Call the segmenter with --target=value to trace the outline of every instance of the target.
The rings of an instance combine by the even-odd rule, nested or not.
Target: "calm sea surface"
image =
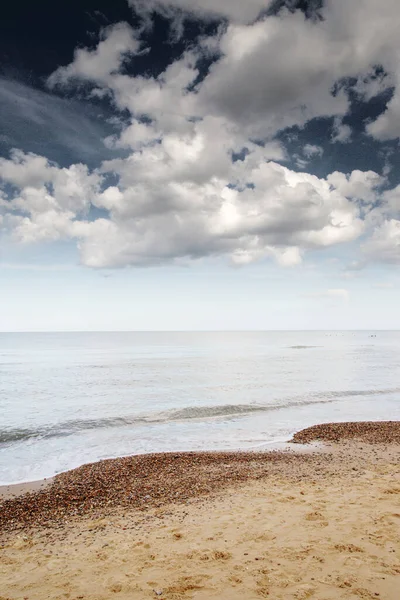
[[[274,442],[287,440],[295,431],[313,424],[330,421],[400,419],[400,332],[251,332],[245,333],[110,333],[0,334],[0,484],[39,479],[90,461],[136,453],[204,449],[245,449],[262,447]]]

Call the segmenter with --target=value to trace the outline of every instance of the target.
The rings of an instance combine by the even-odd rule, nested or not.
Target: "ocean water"
[[[400,332],[321,332],[133,333],[90,333],[0,334],[0,485],[44,478],[91,461],[138,453],[187,450],[246,449],[267,447],[272,443],[288,440],[295,431],[316,423],[351,420],[387,420],[400,418]]]

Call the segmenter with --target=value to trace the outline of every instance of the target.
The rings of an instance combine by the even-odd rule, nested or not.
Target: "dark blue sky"
[[[102,139],[119,131],[112,122],[112,117],[116,114],[124,120],[126,115],[117,111],[107,100],[89,98],[79,90],[72,92],[63,90],[51,91],[46,87],[46,79],[61,65],[68,65],[73,59],[75,50],[80,47],[95,48],[98,42],[100,33],[104,28],[121,21],[129,23],[133,28],[141,26],[142,21],[128,5],[126,0],[78,0],[56,2],[45,0],[35,4],[25,0],[17,4],[9,3],[1,10],[0,31],[0,154],[7,157],[11,149],[16,147],[28,152],[42,154],[64,166],[83,161],[94,168],[102,160],[121,155],[106,149]],[[170,21],[155,13],[152,26],[145,35],[147,51],[126,65],[126,71],[133,75],[156,76],[193,44],[199,35],[210,34],[221,24],[221,20],[204,23],[194,19],[188,19],[185,24],[183,35],[178,39],[172,30]]]

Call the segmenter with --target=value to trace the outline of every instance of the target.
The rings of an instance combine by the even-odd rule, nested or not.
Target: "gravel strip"
[[[314,441],[322,441],[339,442],[342,440],[356,440],[368,443],[377,444],[400,444],[400,421],[388,421],[386,422],[352,422],[323,424],[314,426],[303,430],[295,434],[291,441],[295,443],[308,443]]]
[[[335,473],[335,463],[332,453],[299,453],[274,451],[270,452],[202,452],[143,455],[106,460],[86,465],[56,476],[51,484],[43,489],[0,502],[0,532],[7,532],[34,527],[63,527],[76,517],[103,517],[122,507],[144,511],[174,503],[187,503],[215,492],[221,491],[235,484],[272,476],[281,476],[307,482],[310,478],[330,476]],[[364,423],[321,424],[297,433],[292,441],[302,443],[318,440],[337,442],[341,440],[355,439],[373,443],[400,443],[400,422]],[[343,462],[340,470],[347,468]]]
[[[0,531],[8,531],[33,526],[49,527],[67,522],[71,518],[85,516],[103,516],[119,506],[143,510],[172,503],[181,503],[222,489],[237,482],[262,478],[274,471],[279,474],[284,464],[293,464],[293,473],[297,473],[298,456],[289,452],[209,452],[205,453],[171,453],[143,455],[106,460],[86,465],[56,476],[52,484],[42,490],[7,499],[0,503]],[[304,461],[312,461],[313,455],[304,456]]]

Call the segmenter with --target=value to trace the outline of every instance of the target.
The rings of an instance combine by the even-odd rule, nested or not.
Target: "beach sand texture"
[[[163,598],[173,600],[220,598],[225,599],[369,599],[400,600],[400,423],[350,424],[317,426],[295,436],[296,441],[327,440],[325,451],[305,454],[293,452],[269,453],[176,454],[120,459],[89,465],[62,475],[41,491],[0,503],[0,600],[84,599],[90,600]]]

